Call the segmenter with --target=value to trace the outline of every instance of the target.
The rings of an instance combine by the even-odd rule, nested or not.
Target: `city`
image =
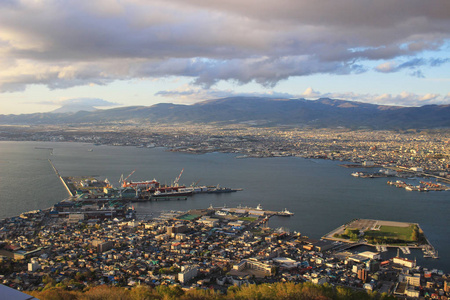
[[[357,254],[347,250],[344,243],[322,240],[312,240],[300,233],[282,229],[274,230],[267,226],[270,216],[260,208],[231,209],[210,207],[186,212],[175,211],[164,213],[156,220],[142,221],[109,217],[82,221],[78,218],[56,218],[48,210],[31,212],[3,220],[0,224],[0,233],[2,240],[1,283],[19,290],[42,291],[56,287],[68,290],[82,290],[88,287],[107,284],[128,287],[143,285],[155,286],[164,285],[179,285],[184,289],[213,289],[226,293],[229,287],[278,282],[311,282],[317,284],[329,284],[402,297],[445,297],[450,291],[448,276],[441,271],[421,268],[413,261],[403,258],[399,254],[391,260],[381,261],[379,252],[367,251]]]
[[[261,208],[239,208],[213,207],[188,211],[170,211],[148,220],[137,220],[130,205],[117,205],[117,201],[100,214],[92,215],[97,202],[99,211],[112,200],[101,185],[100,190],[86,189],[83,198],[72,199],[80,204],[69,207],[62,201],[49,210],[40,210],[5,219],[0,223],[2,284],[24,291],[45,291],[56,287],[69,291],[81,291],[87,288],[102,285],[118,286],[131,288],[139,285],[158,286],[179,286],[184,290],[213,289],[222,293],[230,292],[230,287],[279,282],[326,284],[399,297],[444,299],[449,296],[448,274],[440,270],[423,268],[399,253],[392,259],[382,260],[379,249],[356,254],[346,247],[345,241],[315,240],[307,237],[308,233],[292,232],[288,229],[270,229],[271,215]],[[449,133],[443,130],[427,132],[350,131],[341,129],[323,131],[315,129],[304,130],[293,128],[288,129],[241,127],[237,128],[191,127],[185,126],[176,130],[171,126],[153,127],[151,132],[126,127],[119,133],[80,129],[47,131],[42,129],[9,129],[2,132],[2,139],[93,143],[89,151],[95,151],[95,145],[133,146],[145,148],[164,147],[168,150],[195,154],[211,152],[235,153],[237,159],[294,156],[309,158],[339,160],[360,166],[377,165],[405,170],[418,176],[425,174],[448,178]]]
[[[293,127],[257,127],[245,125],[232,125],[225,127],[209,125],[189,125],[121,124],[102,126],[89,124],[82,126],[53,126],[49,125],[33,126],[0,126],[0,140],[21,141],[54,141],[77,142],[121,146],[152,147],[164,147],[171,151],[199,154],[213,152],[235,153],[238,158],[256,158],[294,156],[345,161],[360,164],[368,160],[377,166],[386,166],[407,169],[418,168],[424,172],[447,179],[450,169],[450,131],[445,129],[395,131],[351,130],[342,128],[332,129],[301,128]]]

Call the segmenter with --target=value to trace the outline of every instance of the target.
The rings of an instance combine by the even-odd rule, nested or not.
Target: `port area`
[[[431,191],[446,191],[450,190],[450,187],[447,186],[439,183],[420,181],[420,185],[416,185],[410,184],[400,180],[395,180],[397,181],[388,181],[387,184],[399,188],[404,188],[405,190],[412,191],[426,192]]]
[[[409,248],[416,248],[422,249],[425,257],[438,258],[437,253],[434,248],[425,236],[424,232],[417,223],[397,222],[391,221],[364,219],[355,219],[335,229],[322,237],[322,239],[330,240],[345,243],[342,248],[349,248],[358,245],[364,245],[376,247],[378,251],[383,252],[387,251],[387,247],[394,247],[399,249],[405,254],[409,254]]]
[[[352,163],[354,164],[339,164],[340,167],[349,168],[376,168],[383,167],[380,165],[367,165]]]
[[[286,209],[279,211],[264,210],[259,204],[258,207],[254,208],[245,206],[246,207],[239,206],[235,208],[219,207],[213,208],[215,207],[211,207],[208,209],[214,209],[219,216],[223,212],[227,213],[240,214],[245,214],[259,216],[264,216],[268,217],[275,216],[281,216],[286,217],[293,216],[294,214]]]
[[[152,216],[151,219],[158,221],[176,220],[185,221],[201,220],[201,222],[212,226],[215,225],[218,220],[236,221],[236,223],[231,223],[232,226],[253,228],[253,227],[258,226],[267,227],[269,219],[274,216],[292,216],[293,213],[286,214],[287,210],[279,211],[263,210],[259,205],[257,208],[237,206],[239,207],[213,207],[212,205],[205,209],[193,209],[187,212],[181,211],[171,211],[163,212],[158,216]],[[140,216],[138,213],[137,215],[138,219]]]
[[[102,190],[109,187],[109,182],[107,181],[98,180],[96,176],[68,176],[66,177],[60,176],[64,186],[71,196],[75,196],[84,193],[88,194],[92,194],[94,197],[100,195]]]

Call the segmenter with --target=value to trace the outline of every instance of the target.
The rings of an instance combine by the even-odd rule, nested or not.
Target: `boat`
[[[350,174],[355,177],[360,177],[365,174],[362,172],[355,172]]]
[[[223,187],[216,187],[208,189],[206,193],[229,193],[238,191],[240,189],[234,189]]]
[[[123,181],[122,187],[127,188],[125,187],[140,188],[147,188],[145,189],[154,188],[158,188],[160,184],[159,183],[159,182],[154,179],[150,181],[140,181],[136,182],[128,181]]]
[[[256,208],[256,210],[263,210],[262,205],[260,204],[258,204]]]
[[[293,214],[295,213],[291,212],[285,208],[285,209],[277,214],[277,215],[282,216],[290,216],[295,215]]]

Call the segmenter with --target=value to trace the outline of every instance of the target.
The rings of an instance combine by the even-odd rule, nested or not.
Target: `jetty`
[[[55,173],[61,181],[63,184],[63,185],[69,194],[70,196],[74,196],[75,194],[70,188],[68,184],[65,179],[61,176],[59,172],[56,168],[53,163],[49,158],[48,160]]]

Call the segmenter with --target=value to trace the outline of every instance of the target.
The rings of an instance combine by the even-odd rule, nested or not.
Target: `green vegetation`
[[[191,221],[199,217],[200,217],[200,215],[190,214],[186,214],[181,216],[177,219],[182,220],[184,220]]]
[[[423,244],[427,243],[423,233],[416,224],[412,224],[408,227],[390,226],[380,226],[380,230],[369,230],[364,232],[364,237],[369,243],[374,244],[406,245],[412,243]],[[359,229],[351,228],[346,228],[343,234],[334,234],[333,237],[355,241],[359,240]]]
[[[130,289],[103,285],[86,289],[85,291],[69,291],[62,288],[58,288],[52,287],[40,292],[35,291],[27,293],[41,300],[56,300],[63,299],[76,300],[80,299],[87,300],[135,300],[158,299],[201,299],[205,300],[252,299],[278,300],[283,299],[318,300],[382,300],[397,299],[394,297],[376,293],[369,293],[340,286],[335,287],[328,284],[320,285],[309,283],[298,284],[290,283],[276,283],[272,284],[252,285],[244,287],[231,286],[226,295],[211,289],[193,289],[185,291],[178,286],[168,286],[164,285],[154,288],[144,285],[136,286]]]
[[[255,217],[240,217],[239,220],[252,222],[258,219]]]
[[[334,237],[336,238],[347,239],[353,241],[359,240],[358,239],[360,230],[355,228],[346,228],[343,234],[335,234]]]

